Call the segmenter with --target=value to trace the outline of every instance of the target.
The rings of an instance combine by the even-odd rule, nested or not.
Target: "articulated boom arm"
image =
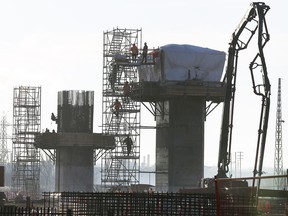
[[[265,18],[265,15],[269,8],[269,7],[262,8],[262,6],[257,6],[257,11],[259,15],[258,40],[258,49],[259,51],[249,66],[251,74],[253,86],[254,93],[262,97],[262,103],[260,116],[260,120],[258,132],[258,136],[255,162],[253,174],[254,178],[256,175],[261,176],[262,174],[262,170],[266,140],[268,125],[269,114],[270,108],[270,101],[271,87],[268,75],[265,58],[264,57],[263,49],[266,44],[270,39]],[[260,76],[260,80],[263,82],[257,85],[255,77],[258,73]],[[260,179],[258,182],[258,186],[260,186]],[[255,183],[255,180],[253,180],[253,187]],[[258,170],[256,169],[258,165]]]
[[[236,81],[238,58],[238,52],[247,48],[254,35],[258,29],[258,46],[259,52],[250,65],[250,69],[252,78],[254,93],[262,96],[263,105],[262,106],[261,119],[258,140],[262,139],[262,147],[265,142],[268,119],[269,107],[270,85],[269,80],[267,76],[266,65],[263,53],[263,48],[269,39],[265,18],[265,16],[270,7],[261,2],[251,3],[251,7],[246,14],[238,27],[234,32],[228,49],[228,58],[225,77],[224,76],[224,81],[226,84],[226,94],[223,107],[223,114],[220,139],[218,161],[218,177],[225,177],[229,170],[231,147],[233,123],[235,93],[236,87]],[[255,83],[254,74],[254,70],[260,67],[262,68],[263,84],[257,85]],[[260,60],[260,64],[256,62]],[[261,148],[261,152],[265,150]]]

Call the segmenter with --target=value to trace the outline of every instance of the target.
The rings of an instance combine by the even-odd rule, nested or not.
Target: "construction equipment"
[[[258,137],[254,170],[254,178],[256,175],[261,176],[262,172],[263,159],[267,132],[270,103],[270,86],[263,49],[269,40],[269,36],[266,23],[265,16],[270,8],[264,2],[254,2],[241,22],[239,26],[233,33],[228,52],[228,61],[224,81],[226,84],[226,95],[224,100],[223,113],[218,160],[218,172],[217,177],[225,177],[229,170],[229,166],[230,162],[233,123],[234,107],[238,56],[239,51],[246,49],[255,33],[258,32],[258,52],[250,64],[249,68],[251,73],[253,88],[255,94],[262,97],[262,103],[258,133]],[[262,83],[256,83],[256,71],[261,73]],[[245,32],[246,38],[241,39]]]

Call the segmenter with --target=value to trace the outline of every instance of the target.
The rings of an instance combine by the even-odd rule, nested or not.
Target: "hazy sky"
[[[103,32],[117,27],[121,28],[142,29],[142,39],[148,43],[149,48],[165,45],[170,43],[189,44],[200,46],[227,52],[230,39],[232,33],[240,22],[251,2],[246,0],[204,0],[200,1],[186,0],[173,1],[169,0],[148,0],[144,1],[130,0],[109,0],[105,1],[87,0],[24,0],[1,0],[0,5],[0,89],[1,111],[5,113],[11,123],[13,105],[12,100],[13,88],[21,85],[42,86],[42,128],[52,127],[50,117],[51,112],[57,112],[57,92],[64,90],[95,90],[95,132],[101,132],[102,66]],[[270,79],[272,86],[270,122],[264,166],[274,167],[275,132],[278,78],[282,78],[282,113],[283,119],[288,121],[287,105],[288,71],[287,51],[288,27],[285,23],[288,18],[287,8],[288,4],[286,0],[271,1],[265,1],[271,8],[266,17],[271,39],[264,49]],[[239,56],[238,79],[236,96],[233,145],[232,151],[243,152],[242,167],[254,167],[255,153],[259,120],[261,99],[254,95],[248,66],[256,54],[255,50],[256,42],[255,37],[246,51],[241,52]],[[222,108],[218,107],[206,120],[205,150],[205,165],[217,165],[217,157],[222,112]],[[151,154],[153,162],[155,138],[150,136],[154,131],[142,131],[142,155]],[[288,164],[288,146],[287,123],[283,123],[283,145],[284,169]],[[153,116],[143,112],[146,116],[143,125],[154,125]]]

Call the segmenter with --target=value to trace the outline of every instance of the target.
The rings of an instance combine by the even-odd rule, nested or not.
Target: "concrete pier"
[[[165,110],[170,112],[166,115],[157,117],[156,122],[156,189],[159,191],[163,191],[176,192],[180,189],[185,188],[190,188],[199,186],[200,179],[204,176],[204,132],[205,110],[206,101],[202,98],[188,98],[181,97],[181,98],[165,102]]]
[[[66,147],[57,149],[56,160],[56,177],[55,181],[56,185],[56,191],[74,191],[93,192],[93,172],[94,174],[93,166],[94,168],[93,159],[93,147],[85,147],[73,146],[68,148]]]
[[[142,82],[139,86],[135,87],[131,93],[131,99],[138,100],[144,102],[153,102],[155,105],[156,131],[156,190],[166,192],[176,192],[180,189],[187,189],[200,186],[200,179],[204,177],[204,128],[206,117],[206,101],[211,101],[218,103],[223,101],[225,93],[225,84],[218,82],[209,82],[189,81],[187,82],[168,82],[164,83],[150,82]]]
[[[93,192],[94,177],[93,149],[111,149],[115,148],[114,137],[95,133],[93,133],[93,116],[94,92],[76,91],[64,91],[62,92],[58,92],[58,111],[57,116],[53,115],[51,117],[57,124],[57,133],[47,131],[44,133],[37,135],[35,139],[35,147],[45,149],[56,149],[56,162],[55,185],[55,190],[61,192],[71,192],[76,191]]]

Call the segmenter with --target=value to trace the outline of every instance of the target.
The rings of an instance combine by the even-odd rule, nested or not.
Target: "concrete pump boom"
[[[225,177],[229,170],[229,165],[231,161],[230,154],[231,156],[231,147],[233,123],[235,93],[236,87],[236,81],[238,58],[238,52],[247,48],[249,43],[258,29],[258,53],[249,66],[251,74],[254,93],[262,97],[262,106],[260,118],[260,123],[258,133],[258,137],[254,173],[254,177],[256,174],[261,175],[262,171],[263,160],[265,145],[268,123],[270,100],[270,83],[268,78],[266,65],[263,50],[264,46],[269,40],[269,36],[266,23],[265,16],[267,12],[270,8],[262,2],[254,2],[240,23],[237,29],[233,32],[228,51],[228,58],[225,77],[224,76],[224,81],[226,84],[226,93],[224,101],[222,122],[220,139],[218,161],[218,172],[217,176],[221,178]],[[263,83],[259,84],[256,84],[254,74],[255,69],[260,69],[262,76]],[[244,36],[243,32],[245,32],[245,38],[240,38]],[[258,165],[258,171],[255,169]]]

